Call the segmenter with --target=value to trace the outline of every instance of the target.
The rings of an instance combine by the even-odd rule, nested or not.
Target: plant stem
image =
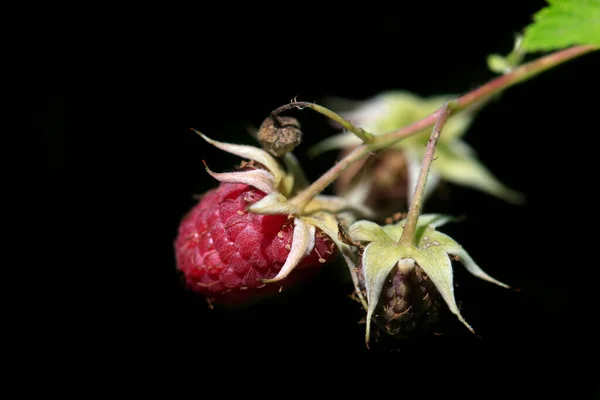
[[[422,208],[428,175],[432,162],[434,158],[435,148],[441,134],[442,129],[450,115],[456,107],[455,102],[447,102],[439,111],[439,115],[435,124],[426,149],[417,183],[412,201],[410,205],[406,221],[402,235],[399,240],[399,244],[416,245],[416,231],[418,219]]]
[[[288,202],[297,207],[301,212],[305,207],[315,196],[319,194],[345,170],[350,165],[354,162],[366,157],[370,153],[364,145],[356,148],[350,153],[321,176],[308,187],[299,193]]]
[[[457,105],[455,112],[456,113],[499,93],[510,87],[527,80],[538,74],[572,59],[597,49],[599,47],[589,46],[576,46],[550,54],[516,68],[511,72],[494,79],[474,90],[456,99]],[[373,140],[372,144],[380,144],[386,147],[433,125],[439,116],[440,110],[438,110],[427,117],[408,126],[389,133],[378,135]]]
[[[454,114],[488,98],[514,85],[522,82],[542,72],[557,66],[567,61],[597,49],[595,46],[577,46],[558,51],[525,64],[502,76],[498,77],[453,101],[452,109]],[[352,163],[361,159],[370,153],[390,146],[403,139],[432,126],[444,112],[443,107],[427,117],[408,126],[392,132],[380,135],[374,136],[371,142],[357,147],[308,187],[289,201],[302,211],[309,201],[320,193],[330,184]],[[293,102],[277,109],[272,113],[278,113],[299,106],[305,106],[310,107],[313,103]],[[357,128],[351,132],[356,134]]]
[[[282,106],[271,112],[271,116],[276,120],[276,117],[282,112],[294,108],[301,109],[305,107],[309,108],[325,116],[341,125],[344,129],[353,133],[365,143],[369,143],[374,139],[374,135],[365,131],[365,130],[359,127],[355,127],[353,124],[346,120],[336,113],[324,107],[314,103],[304,102],[299,102],[294,100],[289,104]]]

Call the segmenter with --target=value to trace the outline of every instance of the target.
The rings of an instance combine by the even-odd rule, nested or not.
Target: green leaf
[[[413,248],[397,244],[387,239],[385,240],[372,242],[365,248],[362,263],[368,307],[366,321],[367,319],[366,334],[365,339],[368,346],[370,332],[370,322],[381,294],[384,283],[393,267],[400,261],[404,259],[411,259],[412,252]]]
[[[430,229],[428,232],[429,243],[438,243],[444,249],[446,253],[454,256],[458,256],[461,263],[472,275],[505,288],[509,288],[509,286],[504,283],[499,281],[492,277],[482,270],[463,247],[453,239],[444,233]]]
[[[431,227],[435,228],[456,220],[456,218],[448,215],[440,214],[424,214],[419,216],[417,224],[416,238],[418,244],[426,230]],[[403,232],[406,219],[403,219],[394,224],[385,225],[381,228],[390,239],[395,242],[398,242]],[[363,240],[357,238],[353,233],[350,234],[354,240]],[[378,226],[372,222],[371,224]],[[375,227],[370,229],[375,230]]]
[[[447,215],[441,214],[426,214],[419,217],[417,224],[416,235],[416,239],[417,243],[420,243],[424,235],[427,231],[431,231],[435,232],[435,228],[444,225],[449,222],[456,220],[458,218]]]
[[[511,72],[512,70],[520,65],[525,55],[522,46],[523,37],[520,34],[515,36],[515,39],[512,51],[508,55],[504,56],[497,54],[490,54],[487,59],[488,67],[491,71],[500,74],[506,74]]]
[[[273,192],[248,207],[248,211],[257,214],[267,215],[282,214],[300,214],[297,208],[291,204],[287,202],[287,200],[284,196],[277,192]]]
[[[425,249],[420,249],[414,253],[414,259],[430,278],[447,304],[450,310],[470,331],[474,333],[473,329],[466,321],[461,314],[455,300],[453,280],[453,273],[450,259],[444,250],[439,246],[432,246]]]
[[[351,225],[349,229],[349,234],[353,240],[360,241],[370,242],[377,241],[386,241],[390,239],[382,227],[375,223],[371,221],[363,220],[359,220]]]
[[[547,51],[560,49],[576,45],[593,45],[600,46],[600,0],[548,0],[549,5],[538,12],[534,15],[534,22],[525,28],[524,37],[522,45],[526,51]]]
[[[284,183],[283,187],[284,195],[290,194],[294,189],[301,190],[309,186],[309,181],[306,176],[302,168],[300,163],[296,157],[290,151],[284,155],[283,159],[286,166],[286,169],[288,172],[284,179]]]

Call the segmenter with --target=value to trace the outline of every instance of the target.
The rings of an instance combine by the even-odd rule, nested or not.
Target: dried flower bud
[[[277,157],[282,157],[287,153],[293,151],[295,147],[301,143],[302,135],[299,122],[294,117],[276,117],[274,118],[270,116],[264,120],[260,127],[258,134],[258,139],[264,149],[271,154]]]

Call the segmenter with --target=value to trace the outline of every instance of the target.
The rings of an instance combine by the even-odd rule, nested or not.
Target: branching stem
[[[522,65],[511,72],[494,79],[474,90],[460,97],[456,100],[457,106],[454,114],[497,94],[517,84],[525,81],[535,76],[540,73],[557,66],[565,62],[594,50],[598,50],[598,48],[593,46],[576,46],[553,53]],[[376,136],[372,142],[387,147],[399,141],[433,125],[437,120],[440,110],[438,110],[427,117],[408,126],[392,132]]]
[[[367,143],[357,147],[304,190],[289,201],[301,210],[317,195],[330,185],[350,164],[363,158],[371,153],[391,146],[399,141],[434,125],[441,115],[447,112],[447,107],[443,107],[427,117],[408,126],[392,132],[375,136],[355,127],[350,123],[331,111],[312,103],[294,101],[272,112],[276,114],[295,107],[308,107],[331,118],[348,130],[356,134]],[[598,49],[594,46],[575,46],[545,56],[522,65],[511,72],[496,78],[453,101],[452,112],[454,114],[489,98],[517,84],[525,81],[545,71],[577,57]]]

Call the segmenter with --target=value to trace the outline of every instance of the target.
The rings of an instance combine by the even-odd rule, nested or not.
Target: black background
[[[587,142],[596,129],[597,54],[583,56],[511,89],[482,110],[465,137],[489,168],[507,185],[527,194],[528,202],[518,207],[469,189],[450,185],[448,197],[427,203],[425,212],[448,212],[468,218],[445,229],[460,242],[489,274],[522,290],[507,291],[470,276],[460,266],[456,266],[457,294],[463,314],[482,338],[475,337],[457,323],[450,323],[444,336],[398,347],[398,352],[377,344],[367,351],[363,341],[362,311],[347,296],[353,288],[340,284],[334,271],[325,270],[317,279],[276,299],[244,311],[209,310],[202,298],[186,291],[176,270],[172,245],[180,218],[194,203],[193,196],[216,185],[203,169],[202,159],[216,172],[230,168],[239,159],[208,146],[189,129],[195,128],[218,140],[253,144],[245,126],[259,124],[271,110],[294,99],[318,102],[328,94],[360,100],[394,88],[422,94],[464,93],[493,78],[484,61],[490,52],[507,53],[512,48],[513,36],[531,21],[532,14],[545,4],[541,1],[436,5],[432,2],[388,4],[365,3],[328,8],[319,4],[282,4],[264,8],[227,4],[103,11],[97,24],[83,18],[74,24],[86,33],[72,54],[83,56],[70,65],[72,85],[68,91],[51,80],[37,117],[37,126],[47,135],[50,184],[70,194],[52,204],[74,217],[74,225],[66,227],[62,248],[79,264],[68,272],[98,307],[87,335],[103,332],[95,347],[111,342],[111,347],[128,349],[117,353],[115,364],[132,349],[143,358],[166,354],[191,361],[200,376],[219,361],[231,362],[235,371],[260,362],[274,363],[264,375],[281,377],[288,362],[329,363],[363,372],[381,370],[413,379],[434,380],[449,374],[461,393],[465,385],[480,384],[513,393],[549,394],[564,389],[574,396],[589,395],[597,384],[587,377],[586,357],[595,352],[593,321],[597,315],[591,271],[597,267],[584,234],[576,232],[579,217],[588,211],[576,199],[595,189],[592,148]],[[303,154],[310,145],[334,132],[324,118],[305,110],[294,114],[304,126],[304,142],[296,151],[311,179],[315,179],[336,161],[332,152],[311,161]],[[112,288],[81,285],[80,271],[96,260],[102,265],[93,273]],[[381,353],[386,361],[361,361]],[[86,258],[74,257],[72,246],[82,251]],[[286,379],[300,379],[298,372]]]

